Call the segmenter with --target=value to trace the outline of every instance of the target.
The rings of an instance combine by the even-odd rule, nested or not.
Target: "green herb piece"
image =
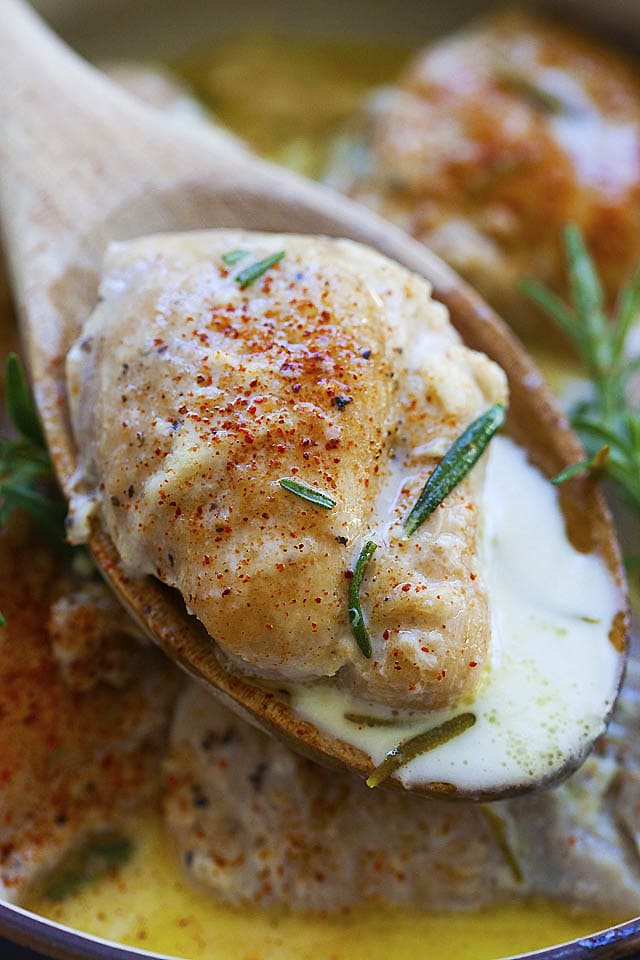
[[[243,290],[265,273],[269,269],[283,259],[285,255],[285,251],[283,250],[248,266],[238,273],[235,280]]]
[[[46,443],[37,412],[33,403],[21,363],[16,353],[10,353],[7,359],[5,374],[5,402],[7,412],[12,422],[18,431],[35,445],[44,448]]]
[[[223,254],[221,258],[226,265],[231,266],[235,265],[241,260],[248,256],[249,252],[238,248]]]
[[[5,388],[5,405],[12,422],[20,434],[15,440],[0,436],[0,527],[5,526],[11,513],[18,508],[30,514],[45,535],[59,546],[65,543],[64,519],[66,512],[65,504],[56,489],[53,470],[36,410],[30,397],[24,373],[19,359],[14,353],[7,358]]]
[[[87,884],[103,876],[111,870],[122,865],[129,860],[133,852],[133,844],[130,838],[116,831],[110,831],[104,834],[93,836],[84,844],[78,848],[69,852],[63,859],[48,875],[40,885],[41,896],[47,900],[62,900],[72,895]]]
[[[47,758],[47,762],[51,764],[56,764],[62,759],[69,754],[69,748],[63,744],[61,744],[52,749]]]
[[[506,421],[506,411],[502,404],[496,403],[471,423],[461,435],[457,438],[429,477],[417,501],[405,521],[403,529],[406,536],[411,536],[431,513],[440,505],[446,497],[466,476],[478,460],[494,435]]]
[[[603,445],[593,456],[572,465],[561,471],[550,480],[553,485],[559,485],[579,473],[586,472],[605,471],[607,465],[610,449],[609,445]]]
[[[556,115],[560,115],[579,112],[583,112],[582,108],[563,99],[555,93],[526,75],[509,63],[498,67],[496,71],[499,80],[529,103],[533,107],[541,112]]]
[[[407,764],[417,757],[433,750],[454,738],[459,736],[474,725],[477,717],[471,712],[465,712],[444,722],[438,726],[430,729],[402,742],[388,752],[383,761],[375,768],[366,781],[367,785],[372,788],[377,787],[401,767]]]
[[[387,717],[378,717],[365,714],[349,713],[345,713],[344,717],[347,721],[356,725],[371,727],[387,727],[396,726],[403,722],[399,718]]]
[[[368,540],[364,545],[357,560],[353,575],[349,583],[348,597],[350,626],[355,639],[363,655],[369,660],[372,655],[372,648],[371,643],[362,612],[359,592],[361,583],[367,566],[377,547],[376,543]]]
[[[0,627],[2,627],[6,626],[6,619],[4,615],[1,611],[0,614]]]
[[[527,281],[522,285],[524,292],[555,320],[575,346],[591,382],[591,396],[575,405],[570,412],[570,418],[587,451],[589,468],[603,472],[617,484],[622,498],[636,511],[640,513],[640,409],[632,401],[629,390],[630,377],[640,368],[640,358],[627,356],[627,338],[633,323],[640,315],[640,266],[635,272],[619,296],[617,308],[611,320],[605,314],[603,288],[578,226],[569,224],[564,235],[572,301],[569,305],[544,286],[533,281]],[[602,452],[604,446],[609,448],[606,455]]]
[[[315,505],[327,509],[331,509],[336,506],[336,501],[323,492],[314,489],[292,478],[280,478],[279,483],[282,488]]]
[[[506,864],[510,870],[514,879],[518,884],[524,880],[523,873],[514,851],[507,838],[507,825],[505,819],[501,816],[488,804],[478,804],[479,808],[484,817],[490,832],[503,857]]]

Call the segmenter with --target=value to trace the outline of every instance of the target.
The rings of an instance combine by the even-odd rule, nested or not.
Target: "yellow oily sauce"
[[[428,955],[429,960],[483,960],[531,951],[591,933],[623,919],[594,913],[573,914],[569,909],[537,901],[465,914],[434,914],[375,906],[353,909],[335,917],[229,908],[216,903],[209,895],[194,891],[182,877],[162,821],[158,816],[149,818],[136,838],[136,853],[127,864],[59,904],[35,899],[26,907],[62,924],[134,946],[194,960],[389,960],[418,960]]]
[[[451,960],[487,960],[532,951],[592,933],[628,918],[592,913],[575,913],[566,907],[538,900],[470,913],[431,914],[376,905],[346,911],[338,917],[226,908],[207,895],[194,890],[183,877],[160,814],[152,814],[135,837],[135,854],[127,864],[61,903],[33,900],[24,906],[52,920],[107,939],[192,960],[389,960]],[[207,53],[177,65],[178,71],[213,109],[219,119],[247,139],[254,149],[311,176],[321,173],[329,138],[338,132],[368,88],[394,78],[409,52],[375,46],[266,38],[250,35],[238,36]],[[558,392],[567,388],[567,377],[579,377],[580,372],[567,358],[550,355],[542,347],[536,356]]]
[[[172,65],[197,95],[213,111],[215,119],[241,136],[256,152],[312,178],[322,176],[334,140],[351,127],[351,122],[368,91],[390,81],[398,75],[412,53],[405,48],[370,41],[314,40],[249,33],[238,35],[209,50]]]

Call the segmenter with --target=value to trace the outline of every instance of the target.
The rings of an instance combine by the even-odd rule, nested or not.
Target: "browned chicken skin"
[[[597,262],[610,304],[640,256],[640,74],[621,54],[560,25],[522,14],[498,14],[456,35],[438,41],[419,54],[394,85],[373,100],[366,116],[365,159],[358,153],[358,168],[334,170],[336,184],[424,241],[474,284],[511,323],[527,335],[542,323],[542,314],[518,291],[521,278],[534,277],[562,292],[566,284],[561,242],[563,226],[572,220],[580,225]]]
[[[489,642],[488,602],[478,562],[476,538],[484,465],[476,467],[409,541],[400,528],[431,469],[471,420],[506,394],[504,373],[485,357],[465,348],[423,281],[367,248],[343,240],[214,232],[149,238],[114,248],[107,267],[103,300],[70,355],[69,375],[77,435],[106,525],[131,571],[153,573],[177,589],[223,650],[247,671],[282,680],[308,680],[337,675],[344,686],[380,703],[426,709],[450,704],[475,687]],[[374,649],[370,661],[358,649],[348,623],[348,577],[366,540],[379,543],[360,591]],[[222,258],[235,248],[247,248],[247,264],[284,249],[284,259],[244,290]],[[291,477],[334,498],[334,510],[321,509],[280,488],[281,477]]]

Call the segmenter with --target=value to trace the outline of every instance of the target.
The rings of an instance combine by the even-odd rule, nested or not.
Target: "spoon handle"
[[[22,0],[0,0],[0,217],[29,370],[59,476],[70,477],[75,459],[67,443],[56,443],[59,432],[47,429],[60,415],[65,353],[87,315],[87,303],[94,302],[102,254],[110,240],[138,235],[143,222],[145,233],[192,224],[198,201],[197,184],[205,180],[222,192],[259,179],[253,158],[237,139],[221,130],[189,120],[167,120],[162,113],[137,100],[68,48]],[[185,201],[185,182],[195,185],[191,202]]]
[[[55,241],[77,237],[90,223],[93,209],[102,215],[123,203],[146,181],[157,189],[174,181],[188,161],[197,168],[199,156],[194,153],[193,138],[204,140],[207,171],[244,168],[253,163],[249,154],[235,138],[221,130],[187,121],[172,120],[176,133],[173,142],[168,135],[165,115],[137,100],[68,48],[40,19],[23,0],[0,0],[0,126],[4,134],[0,143],[0,201],[16,276],[21,277],[23,265],[33,272],[35,255],[38,263],[37,284],[50,275],[51,267],[40,244],[44,235]],[[187,157],[180,126],[190,129],[191,152]],[[59,249],[53,260],[60,260]]]

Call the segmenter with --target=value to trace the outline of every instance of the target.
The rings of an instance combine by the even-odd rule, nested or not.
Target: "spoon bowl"
[[[79,467],[66,398],[65,357],[96,302],[103,253],[110,242],[163,231],[219,227],[345,237],[365,243],[427,279],[467,345],[490,355],[508,374],[511,401],[506,432],[527,449],[530,461],[548,477],[584,456],[582,448],[534,364],[499,318],[459,277],[422,245],[368,211],[325,188],[255,158],[235,137],[192,120],[168,120],[162,113],[137,101],[67,49],[20,0],[0,0],[2,14],[0,108],[0,200],[3,226],[28,367],[53,462],[63,491],[69,496]],[[165,652],[242,716],[317,761],[368,776],[373,764],[367,753],[318,729],[295,714],[284,697],[232,671],[202,626],[187,614],[181,597],[154,579],[128,577],[108,535],[94,522],[89,545],[99,568],[133,617]],[[570,540],[581,551],[598,551],[620,588],[624,582],[621,561],[609,514],[596,484],[589,478],[574,478],[561,488],[561,503]],[[627,610],[621,608],[609,637],[620,654],[620,678],[627,633]],[[490,791],[459,791],[458,796],[485,800],[520,792],[521,783]],[[445,789],[431,783],[423,792],[436,796]],[[552,775],[554,779],[571,772],[569,763]]]

